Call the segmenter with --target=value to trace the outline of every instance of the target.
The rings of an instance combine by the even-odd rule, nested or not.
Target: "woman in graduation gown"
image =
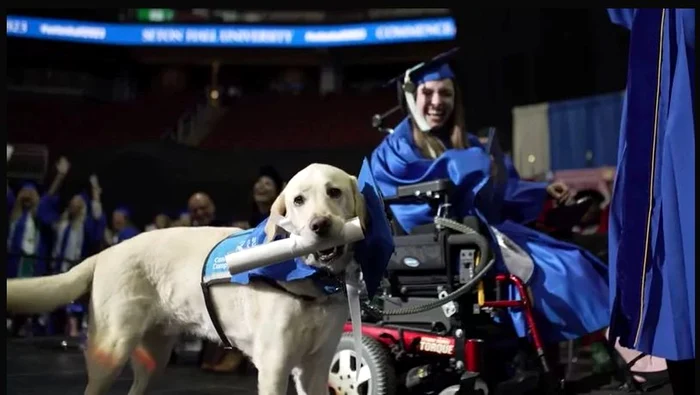
[[[556,240],[523,225],[536,219],[548,194],[560,200],[568,199],[568,192],[563,185],[529,182],[520,180],[511,163],[507,171],[507,182],[498,202],[479,200],[474,193],[493,172],[491,160],[476,137],[466,134],[460,94],[453,80],[455,75],[447,64],[431,66],[410,78],[416,88],[414,113],[402,121],[373,152],[371,158],[372,171],[384,196],[394,196],[398,186],[445,178],[451,179],[462,198],[453,200],[458,216],[476,215],[505,235],[530,255],[534,262],[534,272],[528,283],[533,295],[535,312],[544,341],[552,342],[574,339],[606,327],[609,321],[607,269],[596,257],[576,246]],[[427,204],[400,204],[391,207],[395,220],[408,233],[416,226],[431,223],[434,215]],[[524,317],[519,311],[510,311],[517,333],[522,337],[527,334]]]
[[[8,255],[7,278],[45,275],[49,268],[44,258],[49,256],[51,244],[51,227],[58,218],[58,214],[53,208],[53,203],[59,200],[58,192],[70,168],[70,162],[62,156],[56,164],[57,174],[44,195],[40,196],[36,185],[31,182],[25,182],[21,187],[15,199],[9,213],[9,229],[7,243]]]
[[[611,300],[612,306],[610,334],[611,340],[618,339],[623,346],[666,359],[675,393],[694,393],[691,382],[695,374],[695,169],[694,108],[693,85],[695,81],[695,9],[652,9],[610,9],[609,14],[613,22],[631,30],[627,85],[618,150],[618,164],[612,201],[609,227]]]
[[[65,272],[87,257],[98,252],[101,240],[106,227],[106,220],[100,200],[101,191],[98,185],[92,184],[91,195],[83,193],[74,195],[53,226],[55,234],[52,256],[57,263],[59,272]],[[75,301],[66,307],[67,321],[66,334],[71,337],[76,337],[80,335],[80,323],[85,310],[84,304],[79,301]],[[53,202],[52,209],[60,213],[57,199]]]
[[[139,234],[140,232],[133,224],[131,221],[131,211],[125,206],[118,206],[112,213],[112,229],[105,228],[105,240],[107,245],[109,246],[118,244]]]
[[[40,197],[37,186],[31,182],[27,182],[22,185],[15,198],[9,212],[7,247],[7,278],[42,276],[53,270],[47,259],[49,257],[52,239],[52,226],[58,215],[52,208],[52,204],[59,199],[58,192],[70,168],[68,160],[62,157],[56,164],[57,174],[45,194]],[[13,318],[12,331],[16,335],[27,322],[27,316],[17,316]]]

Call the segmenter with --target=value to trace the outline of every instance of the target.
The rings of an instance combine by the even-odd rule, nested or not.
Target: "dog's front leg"
[[[287,394],[288,383],[291,370],[291,364],[286,358],[282,360],[278,357],[268,357],[258,369],[258,395],[283,395]]]
[[[329,350],[325,350],[314,355],[308,355],[302,360],[298,367],[294,369],[293,374],[296,386],[297,395],[323,395],[328,393],[329,371],[333,356],[335,352],[336,346],[332,345]]]
[[[291,360],[288,350],[283,347],[274,347],[268,347],[255,355],[254,362],[258,370],[258,395],[283,395],[287,394],[288,383],[292,368],[294,364]]]
[[[323,395],[328,393],[329,385],[329,371],[342,333],[343,315],[340,315],[334,328],[331,332],[332,334],[316,352],[312,354],[303,356],[293,372],[298,395]]]

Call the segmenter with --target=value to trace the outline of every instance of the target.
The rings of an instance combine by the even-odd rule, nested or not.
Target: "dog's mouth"
[[[332,248],[318,251],[314,253],[315,259],[320,262],[326,264],[331,262],[342,255],[345,249],[345,246],[339,246]]]

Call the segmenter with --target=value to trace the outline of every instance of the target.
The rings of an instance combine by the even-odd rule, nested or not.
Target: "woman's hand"
[[[99,199],[102,191],[97,176],[98,175],[92,174],[89,179],[91,185],[92,197],[94,199]]]
[[[70,162],[63,156],[59,158],[56,164],[57,173],[49,188],[47,192],[48,195],[53,196],[56,194],[67,174],[70,168]]]
[[[559,203],[562,204],[569,200],[571,196],[571,191],[568,186],[564,183],[560,181],[556,181],[548,185],[546,189],[549,195],[553,198]]]
[[[64,156],[60,157],[56,165],[56,168],[59,175],[64,176],[67,174],[70,168],[70,163]]]

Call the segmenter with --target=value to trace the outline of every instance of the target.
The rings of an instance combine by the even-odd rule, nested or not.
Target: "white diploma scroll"
[[[364,236],[359,217],[346,222],[339,237],[328,239],[306,238],[291,233],[288,238],[278,240],[244,249],[228,254],[225,258],[231,275],[235,275],[243,272],[267,266],[310,254],[314,252],[352,243],[362,240]],[[285,225],[281,223],[281,228]]]

